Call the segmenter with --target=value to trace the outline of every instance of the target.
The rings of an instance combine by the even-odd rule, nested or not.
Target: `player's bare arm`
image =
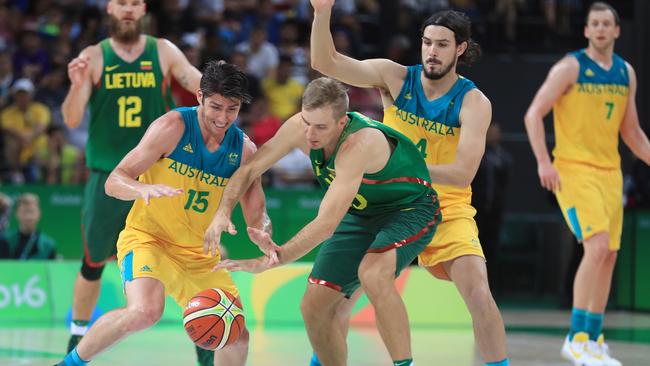
[[[650,166],[650,141],[640,126],[639,121],[635,98],[636,97],[637,81],[636,75],[632,66],[626,63],[627,68],[630,81],[628,100],[624,117],[621,123],[620,132],[622,138],[624,142],[636,156]]]
[[[174,150],[184,131],[184,124],[179,112],[173,111],[165,114],[152,123],[137,146],[127,154],[109,176],[105,184],[106,194],[121,200],[134,200],[143,198],[148,205],[150,198],[177,195],[182,193],[182,189],[175,188],[164,185],[152,185],[139,182],[136,178],[143,173],[158,160],[169,155]]]
[[[204,236],[204,253],[211,253],[215,254],[220,243],[221,233],[226,232],[232,235],[236,235],[236,230],[230,219],[232,211],[238,201],[249,188],[251,184],[279,160],[295,147],[302,147],[303,143],[299,141],[303,137],[300,115],[296,114],[284,123],[272,139],[266,142],[250,159],[240,166],[230,179],[224,191],[218,208],[213,219]]]
[[[548,190],[555,191],[560,189],[560,182],[558,173],[552,165],[549,153],[546,144],[545,131],[543,123],[543,119],[551,110],[553,106],[560,97],[568,91],[577,80],[579,72],[579,64],[575,57],[567,56],[551,68],[547,77],[535,96],[525,116],[525,125],[533,152],[536,158],[538,166],[538,173],[541,185]]]
[[[362,129],[348,137],[340,148],[335,161],[336,169],[336,175],[326,192],[322,201],[316,218],[309,223],[285,244],[281,246],[282,251],[278,253],[279,265],[290,263],[300,258],[332,235],[343,218],[355,198],[365,173],[373,173],[382,169],[390,157],[390,148],[386,139],[380,131],[369,129]],[[226,260],[218,264],[216,268],[225,268],[231,271],[261,272],[272,267],[264,257],[245,260]]]
[[[101,51],[98,45],[93,45],[84,49],[78,56],[68,63],[67,73],[71,84],[68,92],[61,106],[64,122],[68,128],[75,128],[79,126],[83,118],[87,104],[91,95],[94,81],[99,79],[103,62]]]
[[[489,99],[481,92],[476,88],[465,95],[460,113],[460,117],[461,125],[459,141],[454,162],[448,164],[432,165],[427,165],[432,182],[447,185],[451,185],[464,188],[470,185],[478,169],[485,149],[485,145],[487,130],[491,121],[492,109]]]
[[[190,63],[180,49],[170,41],[165,39],[158,39],[157,42],[160,55],[161,65],[167,76],[167,70],[169,70],[174,78],[183,88],[192,93],[196,93],[200,85],[201,73],[195,66]]]
[[[330,77],[351,85],[368,88],[372,87],[381,88],[389,91],[392,97],[396,98],[399,93],[407,73],[406,67],[387,59],[371,59],[360,61],[337,52],[334,46],[330,28],[331,12],[334,0],[311,0],[314,11],[314,20],[312,26],[310,51],[312,68]]]
[[[248,227],[260,230],[261,240],[254,241],[259,247],[261,251],[265,253],[274,264],[278,261],[277,254],[279,247],[273,243],[271,239],[272,233],[272,226],[271,221],[266,211],[265,200],[265,196],[262,188],[261,177],[257,177],[253,182],[248,189],[243,195],[239,201],[242,208],[244,218]],[[255,145],[246,135],[242,155],[242,162],[245,163],[253,156],[257,149]]]

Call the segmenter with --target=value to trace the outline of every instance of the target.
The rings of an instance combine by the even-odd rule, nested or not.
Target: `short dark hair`
[[[200,88],[204,98],[215,94],[219,94],[227,98],[239,99],[243,103],[250,103],[252,98],[248,91],[248,80],[245,74],[234,65],[223,61],[217,61],[213,60],[206,63],[200,82]]]
[[[454,32],[456,44],[459,45],[463,42],[467,42],[467,48],[458,60],[459,64],[470,65],[476,61],[481,56],[481,50],[479,45],[471,37],[471,20],[464,13],[452,10],[444,10],[431,15],[422,25],[420,32],[423,36],[425,28],[432,25],[437,26],[442,26]]]
[[[616,25],[620,27],[620,17],[616,9],[607,3],[601,1],[597,1],[593,3],[592,3],[588,10],[585,20],[585,23],[588,24],[588,22],[589,14],[593,11],[611,11],[614,17]]]

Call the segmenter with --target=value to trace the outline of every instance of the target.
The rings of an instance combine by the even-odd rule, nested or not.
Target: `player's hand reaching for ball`
[[[223,232],[227,232],[232,235],[238,234],[234,225],[228,217],[218,214],[217,214],[212,221],[206,231],[204,235],[204,254],[211,254],[212,256],[216,256],[216,253],[219,248],[220,244],[220,237]]]
[[[333,7],[334,3],[334,0],[311,0],[311,3],[313,7],[316,12],[325,10],[329,10]]]
[[[281,250],[281,247],[274,243],[269,233],[265,231],[251,227],[247,228],[248,235],[251,241],[257,245],[260,249],[266,256],[268,258],[269,266],[279,264],[278,252]]]
[[[183,193],[183,190],[178,188],[173,188],[166,185],[158,184],[145,184],[140,186],[138,190],[141,198],[144,199],[145,203],[149,205],[151,198],[170,197],[178,195]]]
[[[232,272],[239,271],[243,271],[251,273],[259,273],[267,270],[273,267],[269,263],[268,256],[263,256],[257,258],[241,260],[235,260],[227,259],[220,262],[212,269],[213,272],[221,269],[225,269]]]

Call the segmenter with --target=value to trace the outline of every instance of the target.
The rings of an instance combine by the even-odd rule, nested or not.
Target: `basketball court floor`
[[[559,353],[568,320],[568,311],[510,311],[503,311],[508,330],[508,344],[512,365],[527,366],[550,366],[571,365],[560,358]],[[146,331],[132,336],[95,359],[91,364],[96,366],[121,365],[194,365],[194,350],[180,323],[162,323]],[[61,360],[68,337],[67,331],[62,325],[34,324],[1,324],[0,329],[0,365],[6,366],[31,365],[51,365]],[[414,357],[418,366],[430,365],[449,366],[478,366],[482,364],[475,348],[471,329],[416,328],[412,330]],[[303,328],[291,327],[252,328],[251,344],[248,365],[257,366],[307,365],[310,354],[309,343]],[[650,314],[611,312],[606,318],[608,341],[614,354],[626,366],[650,366]],[[378,334],[374,329],[358,328],[352,330],[349,337],[349,366],[390,365],[389,358]]]

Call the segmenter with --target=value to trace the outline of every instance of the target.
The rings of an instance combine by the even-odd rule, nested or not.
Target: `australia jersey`
[[[613,169],[620,168],[620,158],[618,150],[619,133],[620,125],[624,117],[628,101],[629,87],[629,79],[628,70],[623,59],[617,55],[613,54],[613,62],[610,70],[605,70],[590,58],[584,50],[574,52],[570,54],[579,61],[580,69],[578,79],[568,92],[559,98],[554,107],[553,111],[556,142],[553,154],[556,159],[587,164],[598,168]]]
[[[103,70],[99,81],[94,87],[89,101],[90,113],[90,120],[86,150],[88,168],[110,172],[121,160],[141,139],[150,123],[174,107],[170,89],[169,80],[165,80],[159,61],[156,38],[147,36],[143,53],[133,62],[127,63],[114,52],[108,39],[99,42],[103,57]]]
[[[412,202],[428,192],[434,193],[430,187],[427,167],[413,143],[400,133],[359,113],[351,112],[348,116],[348,121],[339,139],[332,155],[326,159],[322,149],[310,151],[310,158],[317,180],[324,189],[328,188],[336,175],[335,159],[339,148],[349,135],[363,128],[372,128],[380,130],[394,147],[391,155],[385,167],[377,173],[365,174],[357,194],[348,212],[359,215],[371,215],[397,209]]]
[[[454,163],[456,156],[456,152],[461,128],[459,115],[463,100],[466,93],[475,88],[474,83],[466,78],[460,77],[446,94],[433,100],[427,99],[421,84],[422,65],[407,66],[407,73],[401,90],[393,105],[385,109],[383,122],[408,137],[416,146],[427,164],[436,165]],[[460,216],[474,217],[475,211],[471,206],[471,187],[459,188],[454,186],[434,184],[433,186],[438,193],[444,219]]]
[[[211,152],[206,148],[199,125],[196,107],[184,107],[176,109],[182,116],[185,126],[184,134],[170,155],[159,160],[138,178],[140,182],[148,184],[162,184],[183,190],[182,194],[171,197],[152,198],[148,206],[142,198],[135,201],[126,221],[126,228],[141,232],[162,242],[174,246],[202,250],[204,234],[215,213],[227,183],[241,163],[244,138],[243,132],[233,124],[228,129],[218,150]]]

